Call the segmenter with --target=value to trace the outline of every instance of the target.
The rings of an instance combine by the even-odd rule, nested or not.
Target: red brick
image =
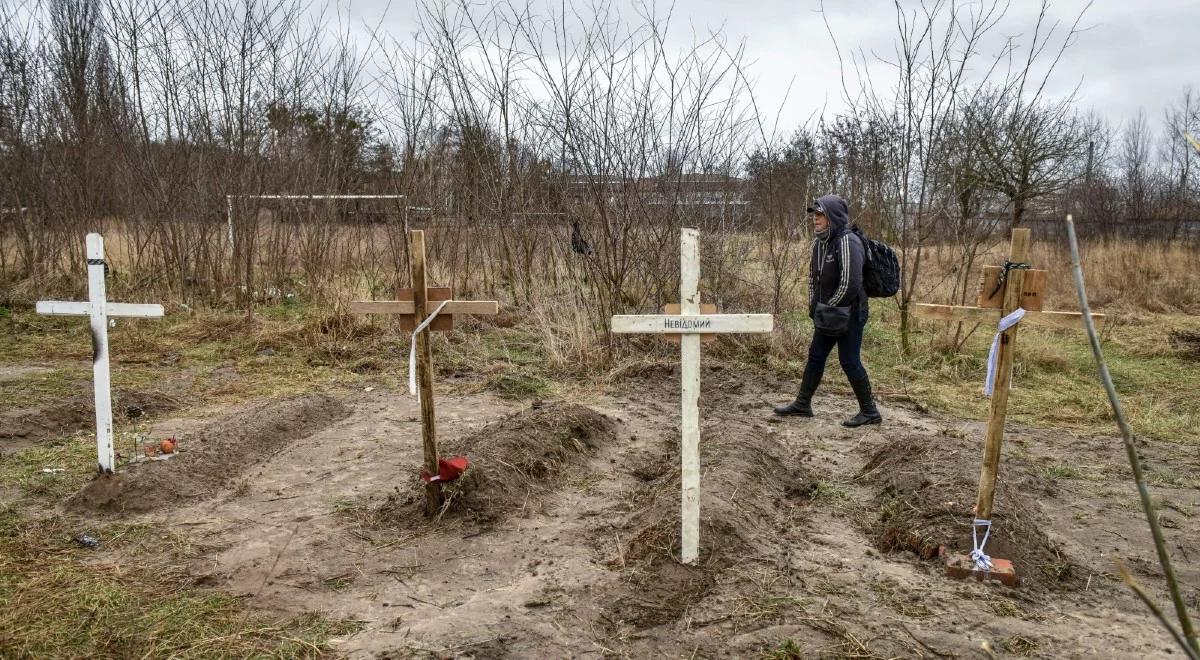
[[[948,558],[946,566],[946,576],[962,579],[973,577],[977,580],[982,581],[996,580],[1010,587],[1015,587],[1019,585],[1019,578],[1011,561],[999,558],[992,558],[993,569],[989,571],[978,570],[973,559],[966,555],[955,555]]]

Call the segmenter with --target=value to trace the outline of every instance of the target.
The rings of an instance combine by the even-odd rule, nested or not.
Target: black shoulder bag
[[[841,337],[848,332],[852,309],[852,306],[833,306],[817,301],[814,312],[813,319],[815,329],[822,334],[833,337]]]

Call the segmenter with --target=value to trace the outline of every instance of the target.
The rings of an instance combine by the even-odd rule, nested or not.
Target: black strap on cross
[[[108,263],[102,258],[100,259],[87,259],[87,265],[103,265],[106,278],[110,274],[110,269]]]
[[[993,297],[1004,288],[1009,272],[1013,270],[1028,270],[1032,267],[1028,264],[1023,262],[1014,262],[1006,260],[999,275],[996,286],[988,297],[989,299]]]

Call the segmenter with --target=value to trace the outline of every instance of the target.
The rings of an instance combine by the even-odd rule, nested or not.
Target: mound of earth
[[[867,533],[882,552],[910,551],[923,559],[941,561],[941,556],[971,552],[971,524],[978,485],[978,450],[948,437],[930,438],[926,436],[902,438],[891,442],[871,453],[858,478],[878,492],[873,503],[879,514],[864,521]],[[1051,523],[1038,504],[1038,492],[1049,494],[1047,480],[1036,475],[1024,461],[1007,455],[1002,462],[996,489],[992,530],[985,549],[989,555],[1012,560],[1023,584],[1055,589],[1070,589],[1080,586],[1082,573],[1059,545],[1045,534]]]
[[[0,414],[0,440],[24,440],[28,442],[35,442],[73,433],[77,431],[95,429],[95,410],[93,394],[89,393],[74,395],[47,405],[16,410]],[[143,417],[164,414],[181,408],[185,403],[182,399],[162,392],[150,391],[115,390],[113,394],[112,409],[114,421],[118,423],[136,420]]]
[[[351,410],[340,401],[325,395],[316,394],[263,403],[178,437],[180,451],[169,460],[139,462],[122,467],[116,475],[100,475],[69,500],[68,506],[76,510],[135,512],[188,504],[210,498],[228,486],[239,474],[288,447],[294,441],[312,434],[348,416]]]
[[[446,502],[443,515],[463,514],[479,522],[491,522],[513,514],[520,514],[537,504],[539,495],[551,490],[567,476],[570,468],[581,463],[601,446],[615,442],[617,425],[605,415],[580,405],[565,403],[539,403],[534,407],[511,415],[487,426],[470,436],[443,444],[441,452],[444,456],[465,455],[470,459],[470,468],[458,479],[442,487]],[[383,519],[420,520],[424,499],[424,486],[416,482],[410,492],[392,495],[378,513]]]
[[[1200,332],[1181,330],[1175,330],[1170,333],[1169,340],[1171,346],[1175,348],[1179,355],[1187,359],[1200,361]]]
[[[631,496],[633,510],[621,526],[622,554],[606,563],[623,571],[622,581],[605,606],[608,620],[642,630],[678,620],[716,585],[723,571],[749,558],[774,555],[787,543],[802,504],[815,489],[816,482],[773,432],[753,436],[708,433],[701,437],[700,560],[696,567],[679,564],[681,534],[679,440],[676,436],[661,444],[662,455],[645,455],[633,474],[647,484]]]

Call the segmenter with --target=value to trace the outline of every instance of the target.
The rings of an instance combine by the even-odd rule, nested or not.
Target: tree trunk
[[[1020,226],[1026,211],[1026,205],[1027,201],[1024,197],[1019,196],[1013,199],[1012,221],[1009,229],[1010,235],[1012,230]]]

